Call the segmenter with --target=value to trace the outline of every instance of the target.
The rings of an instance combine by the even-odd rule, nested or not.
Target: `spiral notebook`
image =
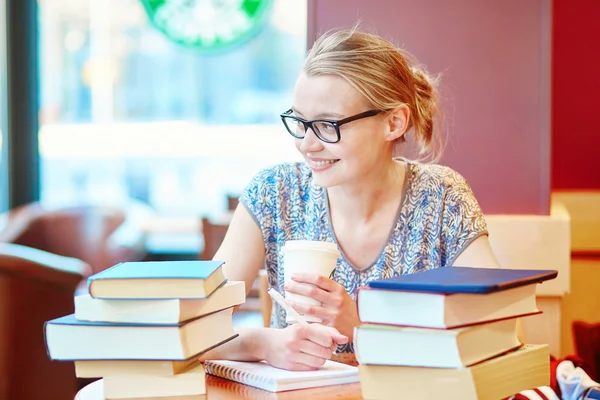
[[[259,362],[247,362],[216,360],[205,361],[206,373],[268,391],[276,392],[359,382],[358,368],[329,360],[320,369],[312,371],[292,371],[280,369],[272,366],[263,361]]]

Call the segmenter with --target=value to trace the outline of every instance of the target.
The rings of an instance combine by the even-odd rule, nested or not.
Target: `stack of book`
[[[550,384],[550,359],[547,345],[523,345],[518,339],[518,318],[541,313],[537,308],[535,292],[537,283],[557,277],[557,271],[489,269],[483,268],[449,267],[374,281],[358,292],[358,310],[361,323],[355,330],[354,343],[364,399],[437,398],[468,400],[496,400],[509,397],[521,391]]]
[[[213,261],[131,262],[118,264],[89,278],[88,284],[89,294],[75,297],[75,314],[70,315],[46,322],[44,330],[48,355],[53,360],[74,361],[77,378],[103,378],[104,398],[109,399],[140,399],[153,398],[174,399],[194,399],[206,392],[204,366],[197,361],[199,355],[236,337],[232,321],[233,307],[245,301],[245,282],[227,282],[222,270],[222,263]]]

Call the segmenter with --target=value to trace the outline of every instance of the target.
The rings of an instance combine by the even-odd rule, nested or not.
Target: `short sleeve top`
[[[398,187],[403,193],[394,224],[378,258],[369,266],[359,269],[349,262],[342,251],[335,271],[334,280],[344,286],[347,292],[355,302],[358,288],[366,285],[369,281],[446,266],[451,266],[461,252],[476,238],[488,233],[485,219],[469,185],[460,174],[448,167],[402,159],[406,164],[406,176],[402,187]],[[246,208],[257,224],[262,234],[266,253],[265,263],[270,287],[283,294],[284,279],[282,247],[287,240],[313,240],[337,243],[332,227],[326,190],[314,183],[311,169],[305,162],[279,164],[262,170],[249,183],[240,197],[240,203]],[[271,326],[282,328],[286,326],[285,311],[275,303],[271,319]],[[352,343],[339,347],[338,352],[353,352]]]

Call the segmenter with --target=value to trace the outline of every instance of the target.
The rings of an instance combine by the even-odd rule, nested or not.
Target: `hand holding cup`
[[[304,241],[287,241],[284,248],[285,292],[288,303],[309,322],[318,322],[324,325],[336,328],[339,332],[352,340],[355,326],[360,325],[356,304],[348,294],[343,286],[331,279],[340,254],[335,243]],[[295,320],[288,315],[285,321],[292,324]]]
[[[290,240],[285,243],[282,250],[284,258],[284,277],[286,284],[290,282],[294,274],[301,273],[313,274],[317,276],[330,277],[335,269],[340,253],[335,243],[303,240]],[[286,300],[290,303],[303,304],[309,306],[321,306],[321,302],[310,295],[305,295],[291,291],[286,290],[285,295]],[[308,315],[306,318],[308,322],[322,322],[318,317]],[[293,317],[288,315],[286,319],[287,324],[296,322]]]
[[[286,291],[299,295],[309,297],[319,303],[318,305],[309,305],[302,303],[291,302],[290,304],[295,310],[306,318],[316,318],[320,320],[321,324],[335,328],[342,334],[346,336],[352,341],[353,339],[354,328],[360,324],[358,316],[357,305],[348,294],[343,286],[336,282],[328,278],[313,274],[298,273],[293,275],[291,281],[286,282],[285,287]]]

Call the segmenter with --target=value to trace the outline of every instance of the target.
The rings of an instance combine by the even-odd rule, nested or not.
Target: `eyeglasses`
[[[307,121],[291,115],[294,110],[290,109],[280,115],[281,119],[287,130],[293,137],[301,139],[305,137],[307,130],[310,128],[321,141],[328,143],[336,143],[340,141],[341,137],[339,127],[343,125],[357,120],[374,116],[382,112],[379,110],[371,110],[339,120],[317,120]]]

